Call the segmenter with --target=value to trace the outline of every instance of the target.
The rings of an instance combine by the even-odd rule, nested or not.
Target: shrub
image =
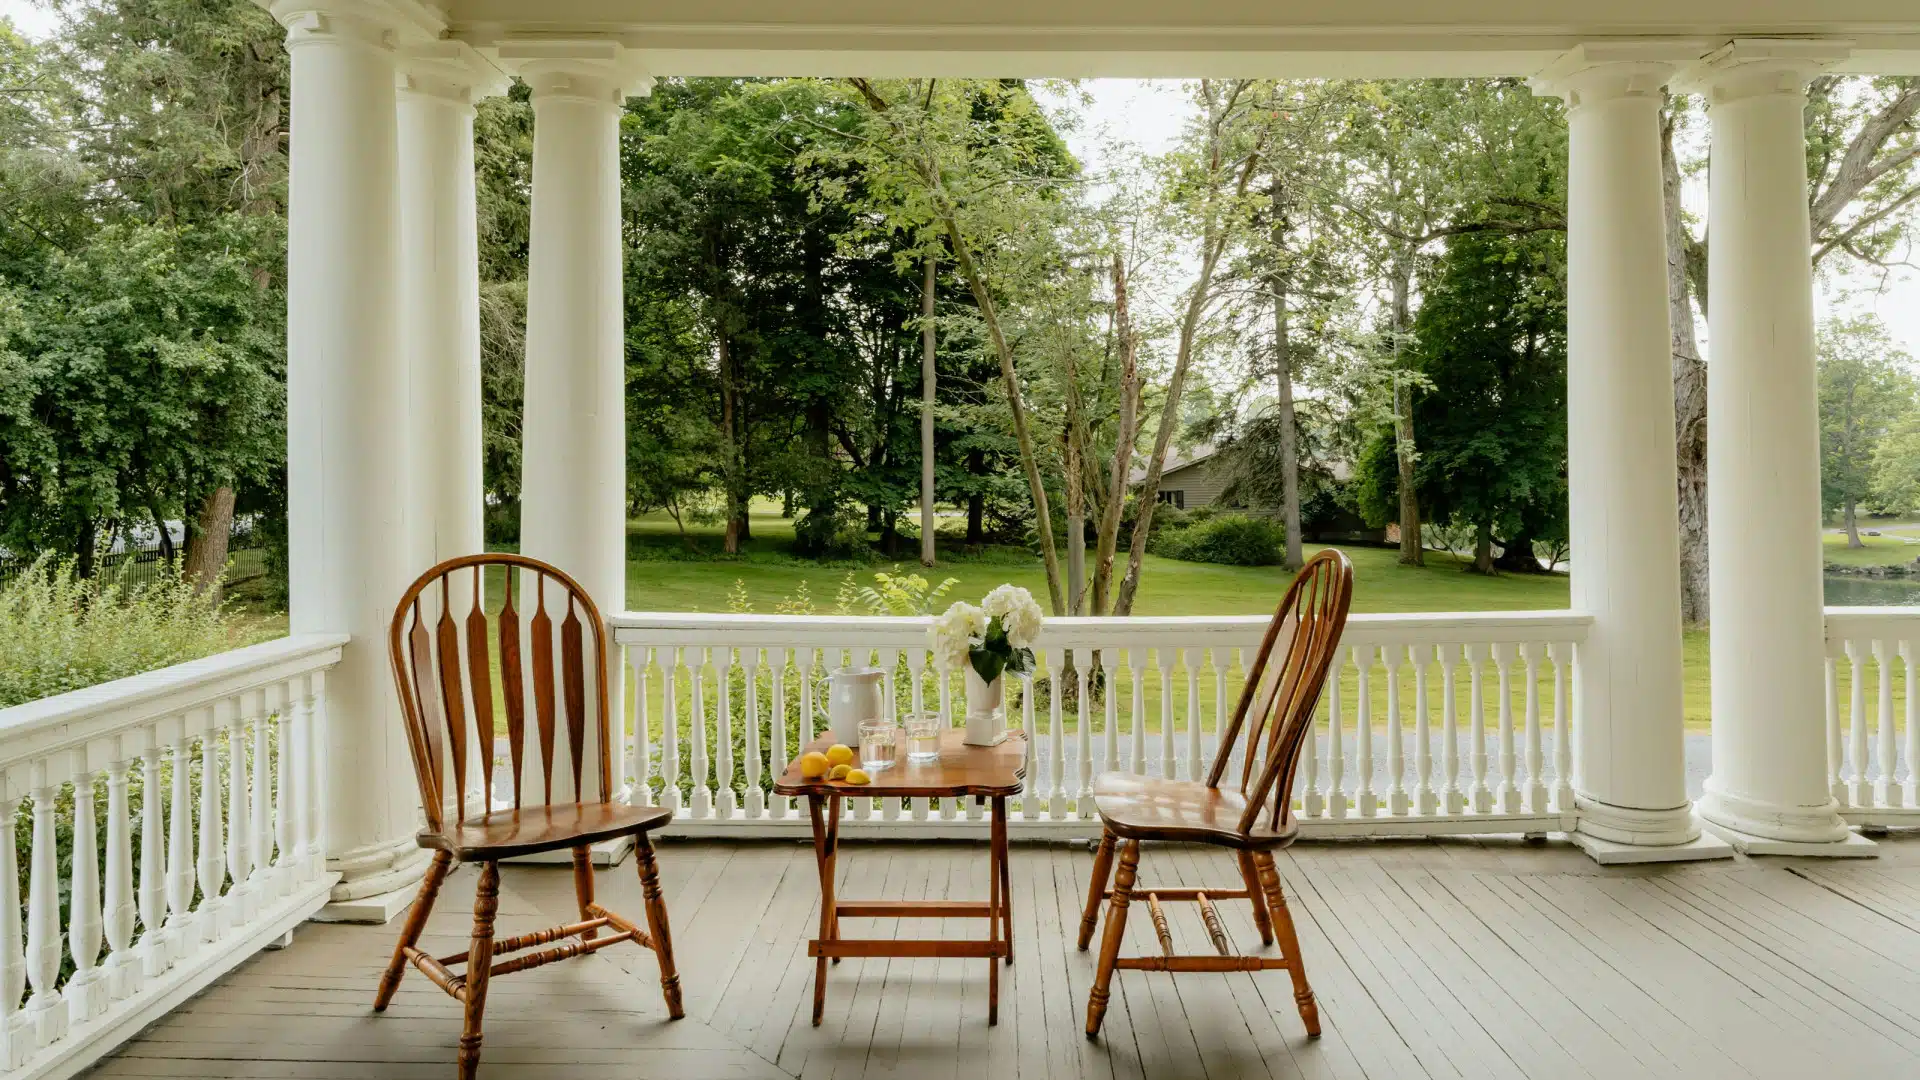
[[[1232,513],[1209,516],[1200,522],[1164,531],[1156,529],[1150,543],[1150,550],[1159,555],[1189,561],[1248,566],[1275,565],[1281,561],[1284,544],[1284,529],[1271,519]]]
[[[42,557],[0,587],[0,707],[23,703],[210,655],[245,643],[242,624],[208,592],[198,593],[172,569],[151,582],[126,589],[112,580],[78,578],[73,562]]]

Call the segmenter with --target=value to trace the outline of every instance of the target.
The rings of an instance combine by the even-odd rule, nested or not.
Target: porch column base
[[[1875,843],[1852,832],[1838,813],[1837,804],[1831,801],[1823,806],[1784,806],[1772,805],[1714,790],[1711,777],[1698,807],[1703,828],[1728,841],[1743,854],[1795,855],[1817,857],[1874,857],[1878,855]]]
[[[432,852],[419,847],[412,837],[369,846],[329,858],[328,869],[342,875],[331,891],[328,904],[313,917],[316,922],[385,923],[410,904],[432,858]]]
[[[1733,849],[1718,838],[1703,835],[1689,804],[1658,810],[1618,806],[1579,796],[1575,802],[1581,813],[1577,828],[1568,837],[1599,864],[1610,865],[1703,860],[1732,857]]]

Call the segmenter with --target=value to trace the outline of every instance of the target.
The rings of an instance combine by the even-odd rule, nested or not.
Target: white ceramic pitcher
[[[816,684],[816,702],[829,721],[829,729],[834,742],[852,746],[857,744],[859,723],[885,716],[885,683],[883,670],[875,667],[834,669],[823,684]],[[827,696],[823,703],[817,695],[822,689]]]

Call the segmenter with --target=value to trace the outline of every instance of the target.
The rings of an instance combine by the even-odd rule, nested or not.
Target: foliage
[[[1889,435],[1912,426],[1920,384],[1912,370],[1912,359],[1897,348],[1883,324],[1871,315],[1828,322],[1818,334],[1818,383],[1821,435],[1821,485],[1823,509],[1845,513],[1850,546],[1859,546],[1855,516],[1858,505],[1883,491],[1895,497],[1894,509],[1903,490],[1897,464],[1903,440]],[[1885,456],[1878,454],[1883,444],[1889,448]]]
[[[0,586],[0,708],[63,693],[216,653],[246,643],[247,629],[208,591],[198,591],[172,571],[151,582],[124,589],[112,580],[79,578],[73,560],[43,556]]]
[[[933,614],[959,579],[949,576],[935,586],[918,573],[901,574],[897,565],[892,572],[875,572],[873,585],[862,587],[858,593],[859,599],[869,613],[876,615],[919,616]]]
[[[1271,518],[1235,513],[1214,515],[1193,525],[1156,532],[1151,549],[1156,555],[1188,561],[1243,566],[1261,566],[1276,565],[1282,561],[1285,539],[1284,526]]]

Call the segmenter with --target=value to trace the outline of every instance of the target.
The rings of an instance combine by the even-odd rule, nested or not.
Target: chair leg
[[[1113,896],[1108,905],[1106,922],[1095,982],[1089,996],[1086,1032],[1088,1039],[1097,1037],[1106,1011],[1110,993],[1110,987],[1123,937],[1131,890],[1135,885],[1140,852],[1140,841],[1128,838],[1122,848],[1113,886]]]
[[[428,869],[408,914],[392,956],[378,985],[374,1007],[375,1011],[383,1011],[390,1003],[409,964],[405,951],[416,945],[423,931],[425,923],[437,898],[437,894],[450,869],[451,855],[448,851],[438,851]]]
[[[1103,830],[1103,834],[1095,854],[1088,897],[1084,909],[1079,931],[1078,948],[1082,952],[1088,949],[1095,930],[1103,896],[1106,891],[1112,872],[1113,855],[1117,837],[1111,832]]]
[[[647,837],[643,833],[635,837],[635,852],[645,903],[649,934],[660,967],[662,992],[671,1018],[676,1020],[685,1017],[681,989],[673,957],[670,928],[667,911],[659,884],[656,857]]]
[[[1263,946],[1271,946],[1274,942],[1274,932],[1264,889],[1259,879],[1252,852],[1235,852],[1245,886],[1250,895],[1255,921]]]
[[[458,1074],[461,1080],[473,1080],[477,1072],[482,1040],[482,1026],[493,955],[494,924],[498,906],[499,870],[496,862],[488,861],[481,865],[474,910],[474,920],[465,979],[465,1000],[464,1023],[458,1051]]]
[[[1293,982],[1296,1004],[1309,1037],[1318,1038],[1321,1032],[1317,1003],[1306,976],[1296,930],[1284,897],[1280,881],[1271,852],[1261,852],[1254,855],[1261,883],[1266,894],[1275,930],[1288,963],[1288,969]]]
[[[590,847],[583,845],[572,849],[574,885],[581,919],[585,921],[593,917],[589,911],[595,900],[595,888]],[[581,934],[582,940],[592,940],[597,936],[595,931],[590,929]]]

